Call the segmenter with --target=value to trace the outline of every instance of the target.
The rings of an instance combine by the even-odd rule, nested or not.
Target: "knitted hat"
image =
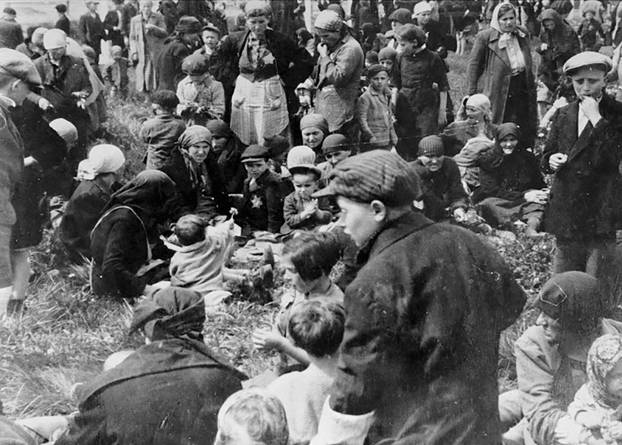
[[[246,162],[252,162],[258,160],[268,160],[270,156],[269,150],[265,147],[260,145],[251,145],[245,149],[241,155],[241,162],[245,163]]]
[[[435,135],[431,135],[425,137],[421,139],[418,145],[418,155],[422,156],[433,157],[431,156],[438,157],[443,156],[444,152],[444,145],[442,140],[440,136]]]
[[[394,11],[390,15],[388,20],[392,22],[395,21],[401,24],[406,24],[412,22],[412,13],[408,9],[404,8],[399,8]]]
[[[302,145],[293,147],[289,152],[287,156],[287,168],[292,174],[299,173],[305,173],[311,171],[315,173],[319,176],[321,176],[321,170],[315,166],[316,155],[314,151],[309,147]]]
[[[192,54],[183,59],[182,66],[182,70],[185,74],[190,75],[195,75],[197,76],[205,74],[209,69],[209,62],[208,58],[201,55],[196,54]]]
[[[386,60],[390,60],[395,61],[395,60],[397,56],[397,51],[394,49],[390,47],[384,47],[379,51],[378,56],[379,61]]]
[[[314,127],[319,129],[325,134],[327,134],[329,126],[325,118],[321,114],[317,113],[313,113],[305,115],[301,118],[300,123],[300,127],[301,131],[307,128]]]
[[[329,186],[315,193],[312,197],[332,196],[337,195],[362,203],[369,203],[374,200],[378,200],[390,207],[404,206],[410,204],[421,195],[421,188],[419,179],[416,173],[408,163],[398,155],[385,150],[373,150],[346,159],[337,165],[330,173],[330,182]]]
[[[384,66],[379,64],[375,64],[367,68],[367,72],[366,76],[368,80],[370,80],[374,77],[381,72],[384,72],[388,74],[387,70]]]
[[[67,37],[65,32],[59,29],[50,29],[45,32],[43,39],[43,45],[46,50],[64,48],[67,46]]]
[[[322,152],[325,154],[333,153],[339,151],[351,151],[351,146],[348,142],[347,138],[341,134],[336,133],[330,135],[325,138],[322,144]]]
[[[344,24],[342,19],[337,12],[330,10],[325,10],[320,12],[316,18],[314,25],[316,29],[321,29],[326,31],[335,32],[341,31]]]

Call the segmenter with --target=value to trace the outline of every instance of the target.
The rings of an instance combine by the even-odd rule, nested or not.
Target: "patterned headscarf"
[[[594,400],[601,404],[614,409],[622,404],[622,398],[608,392],[606,380],[607,376],[619,361],[622,360],[622,335],[607,334],[600,337],[594,341],[589,351],[587,361],[588,389]]]

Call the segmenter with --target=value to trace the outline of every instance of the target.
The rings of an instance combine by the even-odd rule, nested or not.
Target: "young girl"
[[[332,233],[316,233],[304,232],[285,243],[281,263],[285,271],[286,279],[290,281],[294,288],[293,292],[282,296],[281,303],[281,309],[272,330],[258,330],[253,335],[253,342],[256,348],[267,351],[276,350],[281,353],[280,374],[293,370],[298,367],[305,367],[311,362],[305,350],[295,347],[289,336],[287,329],[292,308],[301,301],[324,298],[343,304],[343,292],[329,279],[329,274],[339,258],[341,253],[340,243]]]
[[[595,439],[603,439],[605,444],[622,444],[622,335],[607,334],[596,339],[589,350],[587,361],[587,371],[588,381],[577,392],[573,401],[568,408],[568,412],[572,419],[584,428],[580,435],[584,440]]]
[[[192,55],[185,58],[182,64],[182,70],[187,76],[178,83],[177,90],[177,95],[180,102],[177,108],[178,113],[190,124],[203,125],[209,120],[218,119],[222,119],[225,112],[225,95],[222,83],[216,80],[209,72],[209,59],[200,55]]]

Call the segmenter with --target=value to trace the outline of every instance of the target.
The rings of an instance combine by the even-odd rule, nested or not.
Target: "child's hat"
[[[287,155],[287,167],[291,174],[300,173],[306,173],[310,171],[321,177],[321,170],[315,166],[316,154],[309,146],[300,145],[292,148]]]
[[[563,67],[564,74],[571,75],[581,68],[588,67],[593,67],[598,68],[605,72],[609,72],[614,64],[611,59],[603,54],[592,51],[584,51],[574,56],[567,60]]]
[[[365,60],[369,63],[373,64],[377,64],[379,59],[378,57],[378,53],[374,51],[368,51],[365,56]]]
[[[395,21],[401,24],[406,24],[412,22],[412,13],[408,9],[404,8],[398,8],[390,14],[389,19],[390,23],[391,22]]]
[[[185,58],[182,63],[182,70],[185,74],[190,75],[202,75],[206,73],[209,69],[209,62],[207,58],[201,55],[194,54]]]
[[[346,159],[337,165],[330,173],[330,184],[325,188],[313,194],[315,198],[326,196],[342,196],[360,203],[369,203],[375,200],[379,200],[389,207],[397,207],[410,204],[421,195],[421,188],[419,178],[411,166],[402,158],[398,155],[385,150],[373,150]]]
[[[366,75],[367,79],[371,79],[381,72],[386,72],[388,75],[388,70],[383,65],[377,64],[375,64],[370,66],[367,70],[367,74]]]
[[[270,156],[269,154],[269,150],[265,147],[261,145],[255,144],[256,145],[251,145],[245,149],[241,155],[241,162],[245,163],[248,162],[252,162],[260,160],[268,160]]]
[[[395,60],[397,55],[397,51],[396,50],[388,46],[383,48],[379,51],[378,56],[379,61],[386,60],[390,60],[394,61]]]
[[[290,148],[290,144],[289,139],[280,135],[276,135],[270,138],[266,138],[264,142],[265,147],[268,149],[271,158],[277,157],[285,153]]]
[[[434,135],[430,135],[421,139],[418,145],[418,156],[424,156],[431,157],[433,156],[438,157],[444,155],[444,145],[442,140],[440,136]]]
[[[336,133],[330,135],[325,138],[322,144],[322,151],[325,155],[331,153],[339,151],[351,151],[351,146],[348,142],[347,138],[341,134]]]

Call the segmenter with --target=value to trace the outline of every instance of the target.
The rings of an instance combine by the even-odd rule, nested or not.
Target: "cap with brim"
[[[566,61],[563,67],[563,72],[568,75],[572,75],[582,68],[592,68],[599,69],[607,73],[611,70],[613,63],[611,59],[605,55],[597,52],[590,51],[586,51],[575,55]]]
[[[322,151],[325,155],[336,152],[341,151],[351,151],[352,147],[348,142],[348,140],[345,136],[341,134],[336,133],[330,135],[326,137],[322,143]]]
[[[0,48],[0,71],[5,73],[28,84],[32,88],[40,88],[41,84],[41,78],[34,64],[30,58],[21,52],[7,48]]]
[[[270,156],[269,151],[266,147],[259,145],[251,145],[246,148],[243,152],[241,156],[241,162],[245,163],[249,162],[253,162],[261,160],[267,160]]]
[[[408,9],[404,8],[400,8],[392,12],[389,17],[389,21],[395,21],[401,24],[405,24],[413,22],[412,21],[412,14]]]
[[[209,31],[217,33],[219,36],[221,32],[220,31],[214,24],[210,23],[209,23],[202,27],[202,32],[205,31]]]

